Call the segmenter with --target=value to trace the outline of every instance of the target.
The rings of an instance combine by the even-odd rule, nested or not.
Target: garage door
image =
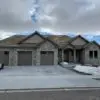
[[[43,65],[53,65],[54,63],[54,52],[52,51],[41,51],[41,59],[40,64]]]
[[[8,66],[9,64],[9,51],[0,51],[0,63],[4,63],[5,66]]]
[[[30,51],[19,51],[18,54],[18,64],[19,66],[23,66],[26,65],[24,66],[28,65],[32,65],[32,52]]]

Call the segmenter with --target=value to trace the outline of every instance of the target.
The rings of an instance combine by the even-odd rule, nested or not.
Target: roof
[[[44,43],[44,41],[48,41],[50,42],[57,47],[63,48],[67,45],[69,45],[75,40],[80,37],[81,38],[86,41],[87,44],[86,45],[89,43],[90,43],[90,42],[81,36],[79,35],[75,37],[72,38],[66,35],[48,35],[44,36],[46,35],[41,35],[39,32],[35,31],[35,32],[29,35],[15,35],[8,38],[4,39],[0,41],[0,46],[1,44],[4,45],[17,45],[21,44],[28,39],[36,34],[40,36],[40,37],[44,39],[45,40],[42,42],[38,44],[28,44],[30,47],[31,45],[35,47],[35,46],[39,46],[40,44]],[[22,44],[25,46],[25,45],[28,46],[26,44]]]
[[[25,41],[32,37],[32,36],[37,35],[41,37],[44,41],[41,42],[36,44],[36,46],[40,45],[45,42],[47,41],[51,42],[54,46],[59,47],[57,44],[50,39],[45,37],[45,36],[40,34],[39,32],[35,31],[35,32],[28,36],[23,39],[16,44],[21,44]]]
[[[66,35],[51,35],[47,37],[52,40],[54,42],[60,46],[58,47],[62,47],[61,48],[65,45],[66,45],[67,42],[72,39],[72,38]]]
[[[92,44],[94,44],[98,46],[100,49],[100,45],[95,41],[92,41],[87,44],[85,45],[84,46],[83,48],[87,48],[88,47]]]
[[[89,41],[80,35],[77,36],[73,38],[69,41],[67,42],[71,43],[78,38],[84,39],[83,40],[87,43],[89,43]]]
[[[12,36],[2,40],[0,40],[0,44],[8,44],[11,45],[9,44],[13,45],[17,44],[17,43],[26,37],[26,35],[15,35],[13,36]]]

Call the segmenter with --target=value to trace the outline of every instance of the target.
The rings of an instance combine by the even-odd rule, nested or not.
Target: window
[[[93,58],[93,51],[89,51],[89,57],[92,58]]]
[[[74,56],[74,52],[72,51],[71,50],[71,55]]]
[[[41,51],[41,54],[46,54],[48,52],[44,51]]]
[[[4,54],[7,55],[10,53],[8,51],[4,51]]]
[[[98,58],[98,52],[96,51],[94,51],[94,58]]]

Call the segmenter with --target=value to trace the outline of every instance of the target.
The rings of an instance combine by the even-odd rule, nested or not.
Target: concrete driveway
[[[70,88],[87,87],[100,87],[100,81],[94,80],[93,81],[92,76],[85,75],[81,75],[71,71],[71,70],[66,69],[59,66],[29,66],[23,67],[25,66],[17,67],[19,66],[14,66],[12,67],[7,67],[3,70],[0,71],[0,90],[4,90],[21,89],[35,89],[52,88]]]

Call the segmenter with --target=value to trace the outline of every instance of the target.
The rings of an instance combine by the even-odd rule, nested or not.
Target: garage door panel
[[[54,52],[52,51],[41,51],[41,65],[53,65],[54,63]]]
[[[32,52],[30,51],[19,51],[18,54],[18,65],[22,66],[25,65],[32,65]]]

